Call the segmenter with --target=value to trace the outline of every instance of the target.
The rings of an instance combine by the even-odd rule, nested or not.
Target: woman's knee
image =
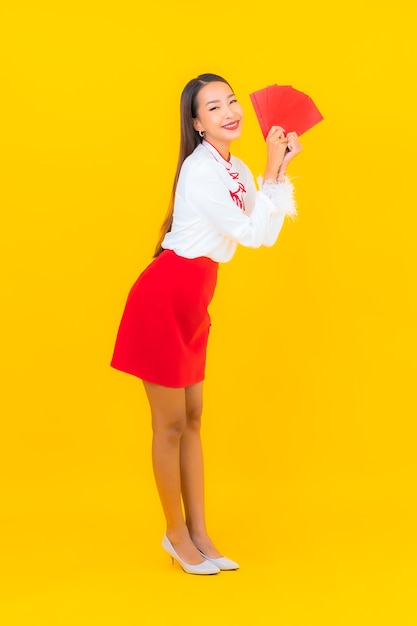
[[[201,426],[202,409],[202,405],[198,404],[191,407],[187,407],[186,416],[186,423],[187,427],[195,430],[199,430]]]
[[[158,414],[157,413],[152,415],[152,427],[154,435],[161,436],[172,439],[179,439],[185,430],[187,423],[186,415],[182,413],[180,414],[170,416]]]
[[[168,388],[143,381],[147,395],[151,410],[152,420],[152,427],[154,434],[174,438],[179,438],[182,434],[186,426],[186,399],[184,389]]]

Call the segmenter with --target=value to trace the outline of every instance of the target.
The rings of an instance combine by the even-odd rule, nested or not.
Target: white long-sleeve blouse
[[[293,186],[287,177],[280,183],[265,181],[257,191],[251,171],[239,158],[232,156],[227,162],[214,147],[204,140],[183,163],[178,181],[175,198],[172,228],[165,236],[162,242],[162,248],[174,250],[178,255],[188,258],[206,256],[217,262],[227,262],[233,257],[238,244],[250,247],[271,246],[275,243],[283,225],[285,216],[296,214]]]

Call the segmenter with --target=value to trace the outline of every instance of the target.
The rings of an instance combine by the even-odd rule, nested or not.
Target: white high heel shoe
[[[200,554],[207,560],[214,564],[216,566],[222,571],[230,571],[239,569],[239,565],[232,560],[225,557],[213,558],[209,557],[199,550]]]
[[[182,560],[177,553],[172,544],[165,534],[162,541],[162,546],[165,551],[171,556],[172,561],[175,559],[180,565],[185,572],[190,574],[205,575],[211,575],[220,573],[220,568],[210,560],[205,557],[204,556],[205,560],[201,563],[194,565],[189,564]]]

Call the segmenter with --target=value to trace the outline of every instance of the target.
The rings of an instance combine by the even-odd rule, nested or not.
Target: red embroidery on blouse
[[[215,159],[220,162],[220,159],[217,158],[214,150],[217,152],[221,159],[221,160],[232,179],[235,180],[238,186],[235,191],[229,190],[230,195],[233,200],[238,207],[243,211],[245,211],[245,207],[244,198],[243,194],[247,192],[244,186],[241,182],[237,180],[239,177],[239,172],[232,172],[231,169],[232,165],[230,160],[226,161],[214,146],[205,140],[204,144],[207,143]]]
[[[233,200],[239,208],[243,211],[245,211],[245,207],[243,195],[246,191],[246,190],[243,184],[239,181],[238,182],[239,188],[235,191],[233,191],[229,190],[230,195]]]

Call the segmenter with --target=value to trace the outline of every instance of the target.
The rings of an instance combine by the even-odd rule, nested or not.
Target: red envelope
[[[266,137],[271,127],[275,125],[282,126],[286,132],[296,131],[298,135],[301,135],[324,118],[310,97],[306,94],[296,89],[289,85],[278,85],[274,84],[250,94],[251,101],[253,106],[264,137]]]
[[[268,92],[269,88],[265,88],[250,95],[257,117],[263,133],[265,128],[267,128],[268,124]],[[263,136],[266,137],[266,135]]]

